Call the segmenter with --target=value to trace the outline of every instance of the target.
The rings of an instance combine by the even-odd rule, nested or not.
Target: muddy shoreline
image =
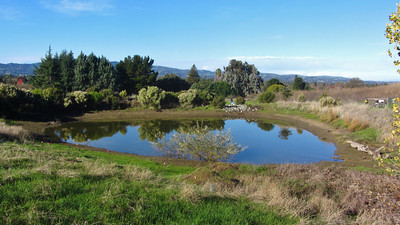
[[[164,119],[205,119],[209,118],[232,119],[252,119],[250,120],[265,119],[275,121],[282,121],[291,125],[308,131],[318,136],[321,140],[334,143],[337,149],[335,152],[343,162],[331,162],[323,161],[315,164],[322,166],[328,166],[341,167],[345,168],[362,166],[370,168],[376,166],[376,161],[367,155],[352,148],[347,143],[349,132],[345,129],[332,127],[327,124],[314,120],[305,118],[297,115],[292,115],[258,112],[228,113],[221,111],[180,111],[166,110],[159,112],[148,110],[139,111],[127,110],[122,111],[103,111],[84,114],[80,116],[65,118],[60,120],[45,122],[19,122],[23,127],[34,136],[41,138],[46,138],[44,132],[46,128],[59,125],[65,121],[71,122],[118,121],[141,120]],[[80,145],[80,147],[88,150],[105,151],[107,150]],[[165,157],[149,157],[157,161],[165,161]],[[182,160],[172,160],[181,165]],[[194,163],[185,162],[188,164]]]

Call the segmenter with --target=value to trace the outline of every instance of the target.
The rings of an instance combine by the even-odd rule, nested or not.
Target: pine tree
[[[49,51],[48,52],[45,56],[45,58],[42,58],[39,67],[35,67],[33,74],[34,72],[33,82],[35,86],[43,88],[47,88],[52,87],[59,88],[61,87],[60,70],[60,63],[59,58],[57,53],[53,58],[53,56],[51,51],[51,47],[49,47]]]
[[[66,50],[63,50],[60,55],[59,57],[60,61],[60,74],[61,72],[60,79],[61,87],[64,92],[70,92],[72,91],[73,83],[75,72],[74,73],[75,67],[75,59],[74,59],[72,51],[71,50],[68,54]]]
[[[200,81],[200,77],[197,70],[196,65],[195,67],[194,63],[187,77],[187,80],[191,85]]]

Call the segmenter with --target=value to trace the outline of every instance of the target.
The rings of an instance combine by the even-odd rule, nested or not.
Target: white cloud
[[[76,15],[80,13],[87,12],[97,13],[101,14],[105,13],[106,10],[114,8],[113,7],[112,3],[111,5],[111,0],[57,0],[55,1],[43,0],[42,5],[47,8],[54,10],[58,12],[63,13],[70,15]]]
[[[4,6],[0,6],[0,18],[6,20],[13,21],[11,20],[16,20],[22,17],[22,13],[14,8]]]
[[[254,64],[260,72],[283,74],[297,74],[311,76],[319,76],[324,75],[350,77],[348,78],[358,77],[364,80],[399,80],[400,76],[396,72],[397,68],[394,67],[391,59],[385,55],[380,56],[374,56],[373,58],[363,59],[354,58],[352,59],[325,58],[321,58],[305,56],[250,56],[228,57],[227,60],[235,59],[248,62],[250,64]]]

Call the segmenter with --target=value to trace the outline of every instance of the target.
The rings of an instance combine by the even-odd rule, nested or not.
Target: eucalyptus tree
[[[239,95],[244,96],[250,94],[255,94],[260,93],[263,82],[262,78],[259,76],[259,72],[254,65],[250,64],[246,62],[244,63],[238,60],[232,59],[228,66],[224,68],[224,72],[222,78],[223,81],[228,82],[231,86]]]

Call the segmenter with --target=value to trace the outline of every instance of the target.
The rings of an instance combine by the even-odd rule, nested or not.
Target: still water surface
[[[210,127],[216,130],[230,130],[235,142],[243,146],[248,146],[245,150],[233,156],[228,162],[234,162],[255,164],[276,163],[307,163],[325,161],[340,161],[334,154],[336,148],[334,144],[325,142],[321,140],[315,135],[305,130],[284,125],[278,125],[265,121],[248,121],[240,119],[232,120],[219,120],[151,120],[123,122],[82,122],[65,124],[59,127],[53,128],[46,130],[47,134],[51,135],[55,135],[62,140],[74,144],[80,144],[107,149],[120,152],[137,154],[147,156],[160,156],[164,155],[151,144],[163,136],[167,139],[179,130],[179,132],[183,132],[192,128],[197,124]]]

